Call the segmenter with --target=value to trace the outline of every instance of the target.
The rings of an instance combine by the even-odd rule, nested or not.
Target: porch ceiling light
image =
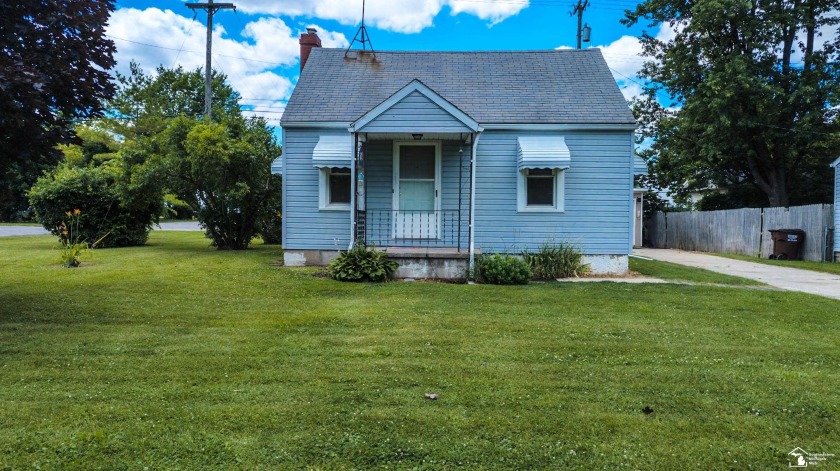
[[[418,133],[414,134],[412,134],[413,139],[418,141],[422,139],[423,135],[424,134]]]

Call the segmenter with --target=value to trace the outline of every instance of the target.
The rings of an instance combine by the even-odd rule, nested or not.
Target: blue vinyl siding
[[[517,213],[517,137],[530,132],[487,131],[482,134],[478,145],[476,185],[475,246],[485,252],[535,249],[548,240],[568,242],[578,246],[587,254],[629,254],[631,241],[632,193],[632,138],[629,132],[556,132],[564,137],[571,153],[571,167],[565,174],[565,211],[561,213]],[[284,217],[283,246],[288,249],[310,249],[333,250],[346,248],[350,241],[350,211],[318,211],[319,171],[312,165],[312,153],[321,134],[347,134],[343,129],[284,129],[283,177],[284,181]],[[457,210],[459,197],[462,203],[461,247],[466,249],[468,242],[470,146],[464,146],[461,163],[463,167],[462,182],[459,194],[459,142],[442,140],[441,171],[441,201],[443,210]],[[367,155],[367,207],[368,211],[392,209],[393,180],[393,140],[376,140],[371,134]],[[372,230],[369,219],[368,235]]]
[[[360,129],[361,132],[394,132],[417,133],[470,133],[470,129],[446,111],[420,93],[415,91]]]
[[[571,168],[565,171],[565,211],[561,213],[517,213],[517,136],[530,134],[526,132],[489,131],[482,134],[478,144],[476,185],[475,246],[485,252],[511,251],[518,252],[524,248],[535,249],[548,240],[571,243],[580,247],[586,255],[628,254],[630,246],[632,187],[632,139],[628,132],[555,132],[564,137],[571,153]]]
[[[840,252],[840,158],[834,168],[835,176],[834,199],[834,241],[833,250],[836,252]]]
[[[308,129],[292,128],[284,130],[283,155],[284,198],[283,203],[283,246],[287,249],[314,249],[329,250],[346,249],[350,242],[350,211],[319,211],[319,170],[313,166],[313,151],[321,135],[348,135],[347,130],[335,129]]]

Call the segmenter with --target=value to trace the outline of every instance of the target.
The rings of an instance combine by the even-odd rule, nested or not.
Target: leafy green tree
[[[280,149],[272,133],[261,118],[227,118],[221,123],[198,121],[183,117],[172,119],[168,128],[155,139],[162,163],[168,175],[169,188],[194,209],[213,244],[220,249],[238,250],[247,248],[253,238],[257,235],[259,219],[273,209],[272,200],[279,199],[280,179],[269,171],[271,162],[280,155]]]
[[[117,133],[127,136],[135,135],[148,136],[163,131],[168,125],[171,118],[182,116],[194,119],[203,118],[204,104],[204,73],[201,67],[187,72],[181,66],[171,69],[161,66],[157,68],[154,75],[148,75],[136,63],[131,62],[128,75],[117,74],[118,90],[110,105],[112,112],[110,123]],[[242,115],[239,103],[240,95],[226,82],[227,76],[215,70],[212,73],[211,85],[213,97],[213,117],[217,120]]]
[[[652,138],[652,170],[657,180],[682,196],[698,188],[739,186],[755,189],[772,207],[830,201],[831,175],[828,165],[840,152],[840,123],[837,116],[840,97],[840,34],[836,29],[840,0],[645,0],[623,20],[628,26],[645,19],[652,26],[666,25],[675,31],[675,39],[666,41],[645,35],[641,38],[644,54],[654,59],[645,63],[640,75],[651,82],[645,99],[635,101],[634,109],[641,124],[643,138]],[[669,107],[662,106],[657,99],[664,94],[670,97]],[[820,37],[820,30],[829,31],[832,37]]]
[[[121,152],[124,162],[132,168],[133,181],[151,185],[156,182],[193,210],[214,245],[221,249],[245,249],[261,228],[260,222],[275,218],[281,197],[279,177],[270,174],[270,164],[280,153],[280,148],[263,118],[243,118],[239,103],[239,95],[226,81],[225,75],[214,71],[211,85],[213,92],[213,121],[204,120],[204,75],[201,69],[189,71],[159,67],[154,75],[147,75],[133,62],[128,76],[117,76],[120,87],[112,103],[113,114],[108,121],[114,130],[126,138],[126,144]]]
[[[108,72],[114,65],[114,43],[105,37],[105,26],[114,6],[113,0],[66,0],[49,2],[32,0],[0,1],[0,113],[0,218],[6,219],[26,205],[25,192],[43,172],[55,166],[63,156],[55,148],[57,144],[73,142],[75,138],[71,125],[74,121],[99,116],[102,111],[102,102],[112,96],[115,89]]]

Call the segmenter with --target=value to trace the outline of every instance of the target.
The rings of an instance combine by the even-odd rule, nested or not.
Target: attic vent
[[[345,59],[347,58],[351,49],[356,42],[360,43],[362,47],[362,51],[366,51],[368,46],[370,46],[370,51],[373,56],[373,60],[376,60],[376,55],[364,22],[365,16],[365,0],[362,0],[362,15],[360,27],[357,31],[353,39],[345,52]]]

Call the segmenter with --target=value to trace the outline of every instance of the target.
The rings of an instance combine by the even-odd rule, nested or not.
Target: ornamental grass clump
[[[78,267],[80,264],[80,257],[88,248],[87,242],[81,237],[79,229],[79,223],[82,212],[78,209],[71,211],[65,211],[66,219],[60,222],[55,231],[59,234],[59,246],[61,262],[66,268]]]
[[[589,265],[582,262],[582,253],[571,244],[546,242],[535,252],[523,251],[522,256],[533,272],[534,279],[541,280],[551,280],[560,278],[579,277],[589,272]]]
[[[327,274],[332,278],[339,281],[346,281],[359,282],[363,281],[380,282],[390,279],[399,266],[397,263],[387,258],[386,252],[367,248],[362,244],[356,244],[352,249],[342,252],[327,266]]]

